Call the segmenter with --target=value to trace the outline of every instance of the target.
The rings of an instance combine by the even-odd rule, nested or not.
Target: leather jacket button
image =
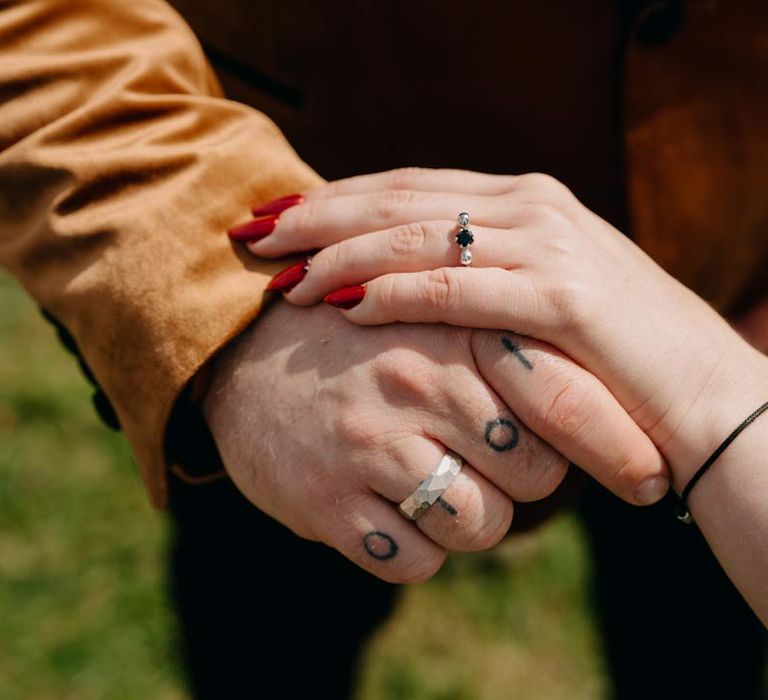
[[[682,24],[684,17],[684,4],[682,0],[655,0],[648,3],[645,8],[641,11],[636,28],[636,36],[640,44],[648,47],[661,44],[669,40],[678,30]]]

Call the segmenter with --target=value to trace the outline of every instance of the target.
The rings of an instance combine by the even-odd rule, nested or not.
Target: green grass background
[[[187,697],[174,646],[175,628],[165,589],[165,514],[150,509],[124,438],[102,426],[91,407],[89,388],[73,360],[58,343],[52,329],[14,280],[0,271],[0,698],[7,700],[175,699]],[[409,587],[395,616],[383,627],[368,649],[358,696],[360,700],[557,700],[596,699],[604,693],[605,681],[586,597],[587,566],[584,543],[576,521],[563,515],[532,535],[510,540],[489,554],[452,556],[440,575],[425,585]]]

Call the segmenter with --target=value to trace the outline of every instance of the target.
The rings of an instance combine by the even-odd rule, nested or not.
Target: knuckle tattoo
[[[520,432],[518,427],[511,419],[500,417],[489,421],[485,424],[484,436],[486,444],[493,450],[497,452],[505,452],[513,449],[519,444]]]
[[[451,503],[444,498],[445,497],[440,496],[437,500],[437,504],[448,514],[453,517],[457,516],[459,512],[457,508]]]
[[[519,339],[511,335],[503,335],[501,339],[502,346],[528,371],[532,371],[534,368],[532,361],[528,358],[528,353],[524,352]]]
[[[367,532],[363,538],[363,546],[367,554],[371,557],[379,561],[385,561],[390,560],[397,556],[399,550],[399,546],[393,537],[387,533],[379,530]]]

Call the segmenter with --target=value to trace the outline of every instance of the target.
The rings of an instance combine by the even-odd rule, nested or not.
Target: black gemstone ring
[[[469,224],[469,213],[463,212],[458,215],[459,231],[456,236],[456,241],[461,248],[461,255],[460,260],[462,265],[467,266],[472,264],[472,253],[470,248],[474,240],[473,232],[468,228]]]

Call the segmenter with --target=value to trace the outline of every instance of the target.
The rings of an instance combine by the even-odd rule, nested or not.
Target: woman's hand
[[[603,381],[641,428],[645,430],[677,469],[678,486],[728,431],[720,422],[753,409],[758,397],[748,382],[739,381],[743,367],[755,358],[748,347],[708,305],[668,275],[628,239],[580,204],[563,185],[544,175],[497,176],[461,171],[405,170],[343,180],[307,194],[307,200],[283,213],[273,234],[248,247],[261,256],[325,247],[313,257],[307,273],[283,287],[288,301],[307,305],[335,291],[334,299],[353,307],[343,313],[354,323],[437,322],[487,329],[504,328],[554,344]],[[473,268],[460,267],[455,218],[459,211],[471,213]],[[713,396],[733,404],[733,411],[708,404]],[[524,339],[513,343],[524,350]],[[504,343],[503,333],[494,342]]]

